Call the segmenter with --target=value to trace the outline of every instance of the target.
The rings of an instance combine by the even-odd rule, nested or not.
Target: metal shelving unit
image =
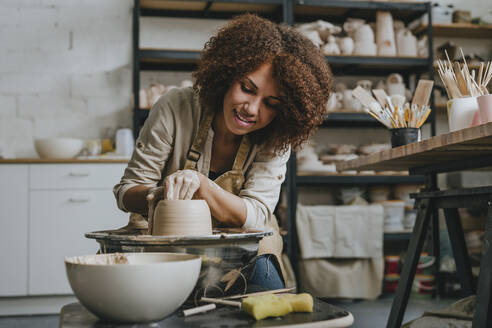
[[[139,49],[139,16],[176,17],[186,17],[208,19],[227,19],[244,12],[255,12],[274,21],[291,25],[295,23],[306,22],[322,19],[342,24],[346,17],[363,18],[374,22],[377,10],[390,10],[395,18],[407,23],[427,13],[431,24],[419,33],[427,33],[429,54],[429,58],[405,58],[370,56],[325,56],[335,75],[371,75],[382,76],[396,71],[400,73],[408,80],[409,75],[428,73],[433,80],[433,44],[431,7],[430,3],[327,0],[220,0],[215,1],[197,0],[176,1],[156,0],[134,0],[133,25],[133,89],[135,102],[134,115],[134,134],[137,136],[141,126],[147,117],[150,111],[138,109],[140,82],[140,70],[193,71],[197,67],[200,57],[200,51],[168,50],[164,49]],[[303,185],[386,184],[411,183],[423,183],[423,179],[406,176],[345,176],[341,175],[327,176],[297,176],[295,153],[288,163],[287,179],[284,185],[287,195],[289,225],[287,228],[288,234],[285,239],[287,253],[295,268],[298,257],[298,245],[295,222],[297,199],[297,187]],[[364,113],[329,113],[321,127],[383,127],[375,119]],[[385,241],[408,239],[408,234],[385,235]],[[431,134],[435,136],[435,115],[434,110],[430,116]],[[433,97],[430,104],[433,106]]]
[[[321,0],[294,0],[293,17],[294,22],[307,22],[321,19],[336,23],[343,23],[346,17],[354,17],[374,21],[377,10],[390,10],[394,18],[408,23],[426,13],[430,16],[428,21],[432,22],[431,9],[430,3],[409,3],[366,1]],[[359,175],[349,176],[344,175],[322,176],[297,176],[295,153],[289,161],[287,191],[289,228],[288,233],[288,254],[297,277],[298,275],[297,263],[299,259],[298,244],[296,228],[297,186],[356,185],[412,183],[424,184],[424,178],[412,176],[363,176]],[[419,76],[424,73],[428,73],[430,79],[433,79],[433,60],[432,27],[428,26],[426,30],[429,42],[428,46],[429,56],[425,58],[407,58],[364,56],[326,56],[327,61],[330,65],[335,75],[371,75],[380,76],[395,72],[402,74],[407,82],[411,74]],[[366,113],[345,113],[335,112],[328,115],[321,127],[384,127]],[[401,233],[384,234],[384,242],[394,243],[404,242],[410,238],[410,233]],[[433,110],[428,121],[431,126],[431,134],[435,136],[435,114]],[[431,96],[431,105],[433,108],[434,100]]]

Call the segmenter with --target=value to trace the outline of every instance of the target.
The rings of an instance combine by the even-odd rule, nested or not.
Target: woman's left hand
[[[200,181],[199,172],[192,170],[186,169],[188,170],[179,170],[165,178],[163,183],[165,190],[164,199],[173,200],[179,199],[184,200],[192,199],[192,198],[195,193],[200,187]]]

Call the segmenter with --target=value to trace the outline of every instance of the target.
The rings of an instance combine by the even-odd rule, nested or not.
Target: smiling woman
[[[155,103],[138,138],[135,150],[121,181],[114,189],[119,208],[125,211],[141,214],[152,223],[154,206],[161,199],[204,199],[209,206],[215,227],[236,227],[274,230],[273,236],[265,238],[260,242],[257,258],[240,269],[247,277],[249,283],[268,288],[282,288],[284,284],[282,278],[283,266],[280,260],[282,244],[276,219],[273,212],[278,200],[291,148],[296,149],[310,136],[321,121],[331,88],[332,75],[324,57],[310,41],[289,27],[277,25],[263,18],[250,14],[240,16],[231,21],[206,43],[198,70],[194,74],[194,88],[173,89]]]

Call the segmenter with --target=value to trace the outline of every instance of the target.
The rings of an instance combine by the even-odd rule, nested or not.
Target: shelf
[[[141,70],[159,70],[182,71],[192,71],[197,68],[200,58],[200,51],[189,50],[155,49],[139,49],[140,67]]]
[[[344,74],[373,75],[385,75],[397,71],[403,73],[408,72],[423,72],[428,71],[429,63],[428,58],[401,57],[361,56],[324,56],[335,74],[339,73]],[[146,48],[139,51],[141,70],[194,70],[197,66],[200,59],[200,50],[160,49],[150,49]]]
[[[384,235],[384,242],[407,241],[409,241],[411,237],[412,233],[412,230],[403,230],[405,231],[397,232],[385,232]]]
[[[298,175],[296,179],[297,185],[342,185],[352,185],[375,184],[424,184],[424,176],[396,175],[350,175],[334,174],[332,175]]]
[[[296,0],[294,7],[295,22],[308,21],[322,18],[331,22],[342,23],[346,17],[351,17],[362,18],[371,21],[375,21],[376,10],[391,10],[394,18],[408,23],[421,16],[426,12],[427,8],[425,3],[398,2],[388,1],[360,1],[332,0],[328,1],[324,0]]]
[[[197,0],[191,1],[176,1],[154,0],[141,0],[140,10],[141,16],[178,17],[216,19],[228,19],[245,12],[249,12],[256,13],[264,17],[267,17],[275,21],[281,21],[281,11],[283,0],[230,0],[226,1],[222,0],[214,1]]]
[[[433,24],[433,37],[442,37],[465,38],[492,38],[492,25],[481,25],[467,24],[462,23],[458,24]],[[428,25],[422,25],[413,30],[413,34],[420,34],[426,31]]]
[[[429,59],[427,58],[409,57],[395,57],[373,56],[325,56],[334,74],[341,75],[372,75],[381,76],[396,72],[403,73],[423,73],[428,71],[430,66]]]
[[[368,114],[366,113],[350,113],[338,112],[329,112],[326,116],[324,121],[321,126],[324,127],[376,127],[386,128],[382,124]]]

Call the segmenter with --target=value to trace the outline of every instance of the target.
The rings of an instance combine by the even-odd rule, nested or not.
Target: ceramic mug
[[[401,95],[405,96],[405,84],[403,83],[388,83],[387,86],[388,95],[390,96],[395,95]]]
[[[484,95],[477,97],[477,100],[481,122],[481,123],[485,123],[492,122],[492,94],[486,94],[488,95]]]
[[[352,90],[348,89],[343,92],[343,102],[342,100],[343,105],[343,109],[350,111],[359,111],[362,109],[362,105],[359,100],[354,97],[352,93]]]
[[[332,92],[330,96],[326,107],[327,111],[334,111],[341,108],[341,102],[343,98],[343,95],[339,92]]]
[[[357,81],[356,85],[361,87],[365,89],[370,92],[371,92],[373,82],[369,80],[360,80],[358,81]]]
[[[447,102],[447,107],[449,128],[450,132],[451,132],[471,127],[473,122],[474,117],[478,108],[477,97],[465,97],[463,98],[456,98],[452,99]]]
[[[350,55],[353,53],[354,49],[354,42],[352,38],[348,37],[343,37],[345,38],[340,38],[338,41],[340,50],[343,55]]]

